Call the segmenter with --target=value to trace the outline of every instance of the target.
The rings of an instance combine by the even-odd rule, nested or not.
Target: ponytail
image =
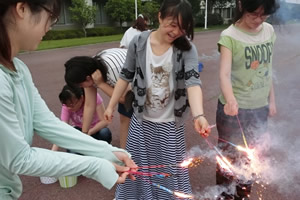
[[[0,63],[7,65],[9,65],[10,62],[11,64],[11,50],[10,39],[8,35],[7,30],[4,23],[4,17],[6,10],[7,12],[8,7],[9,6],[0,4],[0,41]]]

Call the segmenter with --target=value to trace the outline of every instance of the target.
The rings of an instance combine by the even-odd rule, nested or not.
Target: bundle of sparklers
[[[136,175],[142,179],[143,180],[154,186],[167,192],[179,198],[193,199],[194,196],[191,194],[185,194],[178,191],[173,191],[159,184],[153,182],[148,179],[144,178],[147,177],[152,177],[165,178],[175,175],[173,174],[158,172],[152,172],[128,171],[130,173]],[[199,157],[195,158],[190,158],[185,160],[181,163],[180,164],[168,165],[157,165],[143,166],[139,166],[138,169],[145,169],[164,168],[168,167],[187,168],[194,167],[199,165],[202,163],[203,159]]]
[[[230,161],[221,153],[222,152],[205,137],[205,140],[211,149],[213,149],[217,152],[216,159],[217,163],[225,175],[231,178],[234,177],[238,184],[244,184],[242,183],[238,183],[242,178],[244,170],[242,171],[230,163]],[[133,171],[128,171],[128,172],[140,178],[144,181],[148,183],[153,186],[163,190],[177,197],[177,198],[194,199],[194,194],[188,194],[182,193],[178,191],[173,191],[159,184],[153,182],[144,177],[150,177],[167,178],[174,175],[172,174],[159,172],[155,172],[147,171],[149,172]],[[245,147],[239,146],[241,145],[236,145],[228,141],[218,138],[220,140],[233,146],[239,151],[244,152],[247,156],[247,163],[248,167],[245,170],[249,170],[252,177],[247,177],[248,179],[252,179],[255,170],[251,169],[255,167],[254,165],[257,165],[257,161],[254,161],[256,157],[254,149],[249,148],[242,128],[239,120],[237,116],[237,119],[240,127]],[[143,166],[139,166],[138,169],[147,169],[162,168],[171,167],[188,168],[197,166],[201,164],[204,158],[198,157],[193,157],[185,160],[181,163],[172,165],[157,165]],[[217,125],[213,125],[209,127],[212,128]],[[254,174],[258,176],[258,173]],[[252,166],[252,160],[253,164]]]

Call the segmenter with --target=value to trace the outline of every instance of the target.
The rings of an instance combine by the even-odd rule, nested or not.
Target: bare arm
[[[102,90],[107,96],[112,97],[114,88],[105,82],[104,81],[101,74],[100,70],[96,70],[92,75],[93,80],[95,84],[96,84],[98,88]],[[128,90],[132,89],[131,88],[129,85],[127,89],[123,94],[122,96],[119,100],[119,103],[123,103],[124,105],[125,100],[125,96]]]
[[[200,87],[201,86],[193,86],[188,88],[187,88],[189,104],[190,104],[192,115],[194,119],[194,126],[195,130],[203,136],[208,136],[210,132],[209,124],[208,123],[204,115],[203,102],[203,98],[202,91]]]
[[[226,102],[224,109],[225,114],[233,116],[238,114],[238,104],[234,95],[233,92],[231,81],[231,74],[232,56],[232,52],[227,48],[221,45],[220,49],[221,53],[220,66],[220,70],[219,74],[220,80],[220,84],[221,90],[225,98]]]
[[[89,88],[84,88],[85,96],[85,100],[83,116],[82,128],[82,132],[87,133],[88,133],[90,126],[91,125],[95,110],[96,110],[96,101],[97,89],[93,87],[87,87]]]
[[[96,133],[103,128],[105,128],[108,124],[108,122],[104,120],[104,112],[105,110],[104,103],[100,103],[102,104],[98,104],[96,108],[97,115],[99,119],[99,121],[93,128],[89,129],[88,134],[88,135],[92,135]]]
[[[113,94],[109,102],[109,104],[106,110],[104,115],[106,120],[108,120],[110,123],[112,119],[112,114],[115,107],[121,97],[124,93],[126,89],[128,86],[128,82],[122,79],[119,79],[117,82],[113,92]]]
[[[272,83],[269,95],[269,116],[272,116],[276,115],[277,111],[275,99],[275,95],[273,81]]]

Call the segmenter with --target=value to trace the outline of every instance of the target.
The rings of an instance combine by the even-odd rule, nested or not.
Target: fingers
[[[130,169],[131,170],[136,171],[137,167],[138,167],[132,159],[125,153],[120,151],[121,152],[114,152],[114,153],[118,159],[124,163],[126,167],[129,167]]]
[[[276,115],[277,111],[276,109],[270,109],[269,114],[270,117],[272,117]]]
[[[119,183],[124,183],[129,173],[127,172],[122,173],[120,174],[118,179],[117,182],[117,183],[121,184]]]
[[[224,109],[224,113],[227,115],[234,116],[238,114],[238,104],[236,103],[227,103],[226,105],[225,103]]]
[[[207,121],[206,118],[202,117],[199,118],[194,121],[195,130],[199,133],[200,133],[200,135],[204,137],[208,137],[211,131],[211,130]]]
[[[119,174],[119,179],[118,177],[117,183],[124,183],[128,175],[131,180],[136,180],[136,179],[133,175],[128,172],[129,170],[136,171],[136,169],[130,169],[130,167],[126,166],[122,166],[115,164],[114,165],[115,167],[118,174]]]
[[[138,167],[133,160],[126,155],[126,156],[123,160],[123,161],[125,165],[126,166],[132,168],[130,169],[135,169],[135,171]]]
[[[106,111],[104,113],[104,119],[110,123],[112,122],[113,114],[112,116],[112,111],[108,109],[106,109]]]

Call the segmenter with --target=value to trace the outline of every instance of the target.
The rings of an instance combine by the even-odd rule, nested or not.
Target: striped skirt
[[[185,150],[184,126],[176,127],[175,122],[161,123],[156,123],[144,120],[142,124],[138,122],[135,115],[132,115],[127,142],[126,149],[132,156],[132,158],[138,166],[161,165],[175,165],[181,163],[185,158],[186,148]],[[172,174],[172,176],[164,178],[155,177],[137,176],[135,181],[127,179],[125,183],[117,185],[116,196],[116,200],[167,200],[178,199],[170,191],[175,191],[190,194],[192,194],[188,171],[186,168],[180,168],[172,166],[163,168],[139,169],[139,172],[160,172]],[[162,189],[156,186],[156,184],[166,188]]]

